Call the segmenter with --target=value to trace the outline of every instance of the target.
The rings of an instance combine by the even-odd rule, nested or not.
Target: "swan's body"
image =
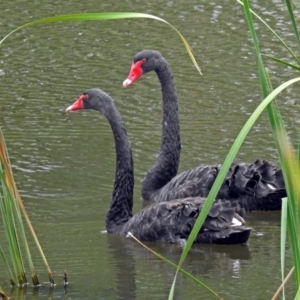
[[[178,109],[178,100],[174,80],[169,65],[159,52],[150,50],[144,50],[135,55],[128,78],[124,81],[123,86],[127,87],[135,81],[142,75],[151,71],[155,71],[160,82],[162,91],[163,120],[162,121],[162,134],[160,151],[156,162],[147,173],[143,181],[142,190],[142,198],[145,200],[150,200],[158,202],[167,201],[184,197],[206,197],[208,194],[222,165],[200,166],[177,175],[180,157],[181,144],[180,139],[180,131]],[[282,172],[269,162],[263,160],[258,160],[253,163],[234,163],[231,167],[217,197],[232,200],[237,200],[241,206],[248,210],[276,210],[281,209],[281,198],[286,196]]]
[[[154,241],[184,244],[203,206],[205,199],[199,197],[195,198],[180,199],[173,201],[157,203],[150,205],[139,212],[132,216],[133,195],[134,179],[132,153],[123,121],[111,98],[105,93],[98,89],[90,89],[85,92],[74,104],[68,107],[66,111],[71,111],[88,108],[100,111],[107,119],[110,124],[114,135],[116,152],[116,169],[115,180],[111,204],[106,219],[106,229],[108,233],[119,234],[125,236],[130,232],[142,241]],[[248,240],[251,229],[242,225],[243,221],[242,215],[243,211],[238,204],[219,200],[212,207],[195,241],[201,243],[216,243],[233,244],[244,243]]]

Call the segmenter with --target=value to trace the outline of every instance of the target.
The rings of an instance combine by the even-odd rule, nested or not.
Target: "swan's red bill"
[[[127,87],[137,80],[143,73],[141,66],[145,61],[146,60],[140,60],[135,63],[132,63],[131,69],[129,74],[127,78],[128,79],[125,79],[123,83],[123,87]]]
[[[73,104],[66,108],[66,112],[69,112],[79,110],[84,108],[83,103],[84,100],[88,98],[88,96],[86,95],[81,95]]]

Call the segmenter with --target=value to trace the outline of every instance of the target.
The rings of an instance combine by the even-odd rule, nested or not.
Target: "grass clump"
[[[11,169],[5,141],[1,129],[0,132],[0,210],[6,238],[6,242],[9,254],[9,259],[5,253],[2,246],[5,243],[0,242],[0,254],[9,278],[10,284],[13,286],[19,286],[21,287],[28,284],[24,264],[24,258],[22,254],[24,251],[30,271],[31,279],[33,286],[39,286],[40,283],[35,270],[28,243],[22,216],[23,216],[27,224],[34,239],[46,266],[50,282],[50,283],[54,285],[54,281],[53,276],[42,250],[28,216],[16,186]]]

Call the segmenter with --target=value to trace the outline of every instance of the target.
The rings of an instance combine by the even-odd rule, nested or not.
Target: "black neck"
[[[146,200],[150,200],[150,195],[161,188],[173,178],[177,173],[179,164],[181,147],[180,136],[180,129],[178,109],[178,102],[176,89],[172,74],[168,64],[162,57],[158,69],[155,70],[161,84],[163,112],[162,127],[162,133],[160,151],[157,161],[151,168],[146,175],[143,181],[142,192],[142,197]]]
[[[131,147],[127,135],[126,130],[120,115],[116,108],[114,106],[104,113],[108,120],[112,129],[115,141],[116,157],[116,169],[114,186],[110,208],[107,214],[106,221],[106,228],[109,233],[118,233],[123,225],[132,217],[133,195],[134,182],[133,165]]]

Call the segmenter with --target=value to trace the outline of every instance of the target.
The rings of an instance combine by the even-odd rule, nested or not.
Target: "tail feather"
[[[235,199],[247,210],[281,210],[281,199],[286,196],[286,191],[284,188],[284,182],[282,172],[281,170],[277,170],[272,164],[266,161],[258,160],[251,165],[236,165],[228,182],[230,182],[229,191],[229,196]]]
[[[200,234],[196,237],[195,242],[198,243],[205,243],[226,244],[243,244],[247,242],[249,238],[251,232],[251,228],[242,226],[241,226],[234,228],[235,229],[230,228],[217,232],[212,233],[211,231],[206,233],[206,232]]]

